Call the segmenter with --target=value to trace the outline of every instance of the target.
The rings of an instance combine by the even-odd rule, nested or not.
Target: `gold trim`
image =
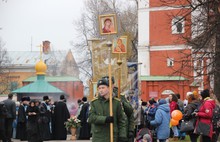
[[[99,15],[99,26],[100,34],[103,35],[117,34],[117,25],[116,14],[110,14],[106,15]],[[106,19],[109,18],[113,20],[114,27],[114,31],[113,32],[105,33],[101,32],[104,30],[102,30],[103,28],[103,22],[104,20],[102,19]]]

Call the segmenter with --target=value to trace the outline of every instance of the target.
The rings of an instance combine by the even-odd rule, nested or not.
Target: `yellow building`
[[[8,51],[8,61],[4,69],[4,74],[1,75],[1,85],[0,90],[1,94],[6,94],[18,88],[23,86],[22,81],[26,80],[28,78],[36,75],[35,66],[35,65],[40,59],[40,55],[39,51]],[[44,54],[43,52],[42,57],[43,61],[47,64],[48,69],[47,70],[47,75],[52,76],[73,76],[77,78],[79,78],[79,70],[76,63],[71,50],[67,51],[68,50],[64,51],[51,51],[50,53]]]

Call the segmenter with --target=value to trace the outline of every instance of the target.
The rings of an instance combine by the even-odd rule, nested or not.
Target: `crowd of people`
[[[195,91],[191,92],[187,92],[186,96],[186,100],[181,100],[179,94],[171,94],[165,99],[160,99],[156,102],[153,98],[147,102],[142,102],[141,110],[137,109],[133,111],[141,111],[139,118],[140,120],[135,122],[142,122],[140,123],[135,123],[136,127],[136,131],[141,133],[142,137],[140,136],[136,138],[140,138],[140,141],[144,141],[145,136],[151,137],[150,141],[154,141],[159,140],[160,142],[164,142],[168,139],[173,141],[177,141],[184,140],[188,134],[191,142],[203,141],[217,142],[219,136],[220,126],[216,127],[213,125],[220,125],[214,123],[218,123],[213,120],[213,119],[217,119],[216,121],[220,122],[220,115],[219,117],[220,112],[216,112],[218,116],[214,118],[214,109],[219,106],[217,99],[211,99],[211,94],[209,90],[205,89],[199,95]],[[177,125],[172,125],[171,121],[172,117],[172,112],[176,110],[180,111],[183,116]],[[181,131],[181,124],[185,121],[192,121],[194,129],[187,131]],[[140,131],[147,128],[151,131],[145,133],[140,132]]]
[[[150,142],[157,141],[164,142],[169,139],[173,141],[177,141],[185,139],[188,134],[191,142],[197,142],[197,140],[206,141],[217,142],[219,135],[220,127],[212,127],[215,125],[213,122],[214,109],[219,105],[216,99],[211,99],[211,92],[207,89],[203,90],[199,95],[196,91],[186,93],[185,100],[181,100],[180,94],[170,94],[167,98],[163,98],[156,100],[153,98],[146,102],[139,100],[139,103],[135,103],[129,102],[127,105],[131,107],[125,107],[124,103],[128,102],[122,94],[118,99],[117,96],[117,90],[114,84],[114,79],[112,79],[112,88],[109,88],[109,82],[108,78],[104,77],[98,81],[97,87],[98,89],[98,96],[92,100],[90,105],[91,109],[89,115],[88,121],[92,126],[92,141],[96,142],[103,141],[109,141],[110,137],[110,123],[113,123],[114,131],[113,129],[114,138],[113,136],[114,141],[119,142],[133,142],[134,140],[138,142]],[[193,130],[187,131],[181,131],[182,124],[185,121],[191,121],[192,119],[193,123]],[[177,110],[181,113],[181,117],[175,125],[171,123],[172,121],[172,113]],[[110,116],[109,107],[109,99],[110,89],[114,90],[113,91],[113,101],[112,99],[113,107],[113,114],[114,115]],[[220,117],[216,117],[219,123]]]
[[[66,140],[67,138],[68,130],[65,126],[65,122],[71,117],[66,103],[66,99],[64,95],[60,95],[60,100],[52,103],[50,98],[47,96],[43,96],[43,101],[35,100],[27,96],[21,98],[21,102],[16,104],[12,99],[14,94],[9,94],[7,100],[0,102],[0,139],[4,142],[12,142],[11,138],[22,140],[20,141],[39,142],[51,140]],[[90,139],[90,129],[88,125],[86,127],[86,119],[84,116],[84,111],[88,109],[89,106],[87,102],[87,98],[83,97],[79,102],[79,107],[78,112],[78,117],[81,121],[82,126],[79,131],[79,139]]]
[[[8,99],[0,103],[0,126],[5,126],[0,128],[0,138],[5,142],[11,142],[11,138],[14,134],[15,139],[26,140],[33,142],[40,142],[48,140],[67,140],[68,129],[65,126],[65,122],[73,115],[79,119],[81,127],[77,128],[77,139],[82,140],[88,140],[92,139],[93,142],[101,142],[110,140],[110,124],[113,124],[113,138],[114,142],[152,142],[157,141],[164,142],[171,138],[174,141],[184,140],[188,134],[191,142],[206,141],[217,142],[219,135],[220,127],[215,127],[213,119],[213,110],[219,105],[216,99],[211,99],[211,92],[207,89],[203,90],[199,95],[196,91],[186,93],[185,100],[181,100],[180,94],[171,94],[166,98],[161,98],[157,100],[153,98],[147,101],[132,101],[123,94],[118,95],[118,90],[116,86],[114,86],[115,81],[113,77],[111,78],[112,88],[110,88],[109,81],[109,77],[105,76],[100,79],[97,84],[97,96],[90,102],[88,102],[86,96],[78,100],[78,105],[77,109],[69,110],[66,104],[66,99],[64,95],[61,95],[59,101],[52,103],[48,96],[44,96],[42,102],[33,100],[29,97],[23,97],[18,107],[12,99],[13,95],[9,93]],[[183,132],[181,128],[184,121],[193,121],[193,130]],[[176,125],[172,124],[172,113],[178,110],[182,116]],[[110,115],[110,100],[110,91],[112,91],[112,109],[113,115]],[[5,106],[5,111],[3,110],[1,106]],[[220,117],[217,118],[219,122]]]

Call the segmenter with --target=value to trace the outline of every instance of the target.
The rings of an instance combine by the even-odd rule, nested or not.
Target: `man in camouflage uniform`
[[[88,122],[92,124],[92,141],[95,142],[110,142],[110,123],[113,123],[113,128],[114,142],[125,142],[127,137],[126,134],[126,119],[125,114],[123,110],[122,105],[119,99],[115,98],[112,99],[113,107],[113,116],[110,116],[109,101],[109,95],[110,97],[109,90],[109,84],[108,80],[102,79],[100,80],[99,80],[97,85],[99,94],[97,98],[96,98],[91,101]]]

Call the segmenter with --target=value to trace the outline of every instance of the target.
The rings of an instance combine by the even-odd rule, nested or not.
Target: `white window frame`
[[[173,67],[174,65],[174,58],[167,58],[167,66],[169,67]]]
[[[172,34],[183,34],[185,31],[185,19],[182,17],[180,16],[176,16],[178,17],[174,17],[172,20],[172,21],[171,25],[172,23],[171,31],[172,29]],[[180,32],[177,31],[177,24],[182,24],[182,31]]]

